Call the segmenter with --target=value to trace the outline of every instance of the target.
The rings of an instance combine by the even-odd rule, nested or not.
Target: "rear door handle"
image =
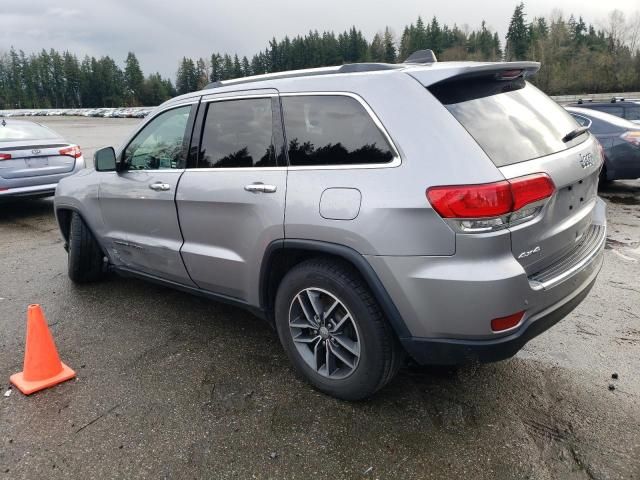
[[[274,185],[267,185],[260,182],[255,183],[251,184],[245,186],[244,189],[249,192],[256,193],[260,192],[265,193],[274,193],[277,191],[277,187]]]
[[[151,184],[150,183],[149,188],[155,191],[167,191],[171,188],[169,184],[164,183],[160,182],[156,182],[156,183]]]

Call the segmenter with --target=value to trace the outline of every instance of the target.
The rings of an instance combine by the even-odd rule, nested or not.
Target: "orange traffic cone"
[[[28,306],[27,317],[27,329],[25,354],[23,371],[10,376],[10,382],[17,386],[20,391],[26,395],[58,384],[75,377],[75,372],[60,360],[53,340],[40,305],[34,304]]]

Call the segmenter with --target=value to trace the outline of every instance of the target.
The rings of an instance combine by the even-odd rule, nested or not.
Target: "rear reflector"
[[[80,147],[76,145],[73,145],[59,150],[59,155],[71,156],[74,158],[79,158],[82,154]]]
[[[11,154],[1,153],[0,154],[0,160],[7,160],[11,159]]]
[[[496,217],[517,211],[527,205],[550,197],[555,192],[555,187],[550,177],[542,172],[508,180],[485,184],[430,187],[427,191],[426,195],[433,208],[444,218],[485,218]]]
[[[506,330],[515,327],[521,320],[524,315],[525,311],[521,311],[505,317],[502,317],[491,320],[491,327],[492,331],[497,332]]]

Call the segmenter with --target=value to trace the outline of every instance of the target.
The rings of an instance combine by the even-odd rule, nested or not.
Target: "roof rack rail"
[[[422,50],[418,50],[412,53],[404,62],[405,63],[415,64],[432,63],[437,63],[437,59],[435,53],[430,49],[424,49]]]
[[[267,80],[292,78],[342,73],[357,73],[400,69],[405,67],[405,65],[399,64],[375,63],[353,63],[340,66],[326,67],[290,71],[276,72],[267,74],[213,82],[205,86],[205,89],[213,89],[227,86],[243,84]]]

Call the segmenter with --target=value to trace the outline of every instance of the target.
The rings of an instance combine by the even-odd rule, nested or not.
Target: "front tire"
[[[389,382],[397,371],[404,357],[401,347],[375,299],[358,273],[348,264],[320,258],[306,261],[296,266],[284,277],[277,292],[275,304],[275,316],[278,335],[288,356],[296,371],[318,390],[335,397],[346,400],[360,400],[370,396]]]
[[[103,276],[103,260],[104,256],[102,251],[86,224],[78,213],[73,212],[71,219],[68,246],[69,244],[68,263],[68,274],[71,280],[76,283],[86,283],[98,280]]]

